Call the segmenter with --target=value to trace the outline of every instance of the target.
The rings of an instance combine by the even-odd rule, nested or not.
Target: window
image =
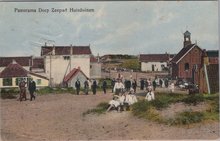
[[[70,56],[63,56],[64,60],[70,60]]]
[[[187,71],[189,70],[189,63],[185,63],[185,64],[184,68],[186,72]]]
[[[3,86],[12,86],[12,78],[3,78]]]
[[[36,82],[37,80],[37,85],[41,85],[41,79],[37,79]]]

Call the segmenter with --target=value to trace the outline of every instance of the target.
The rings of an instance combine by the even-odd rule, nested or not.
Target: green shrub
[[[88,114],[98,114],[99,115],[105,113],[105,112],[107,109],[109,105],[108,103],[104,102],[101,103],[96,106],[96,108],[87,110],[87,111],[83,113],[83,117],[84,116]]]
[[[186,98],[185,98],[181,101],[187,104],[192,105],[190,104],[196,105],[200,102],[203,102],[205,99],[202,94],[197,94],[193,95],[190,95]]]
[[[177,118],[173,119],[171,124],[180,125],[188,125],[188,124],[201,122],[204,118],[204,114],[201,112],[196,112],[187,111],[180,113],[175,117]]]
[[[49,94],[53,93],[57,94],[68,93],[75,94],[75,89],[71,88],[72,87],[69,88],[55,87],[54,88],[50,87],[45,87],[43,88],[42,88],[36,91],[36,93],[41,94]]]
[[[150,102],[152,105],[153,106],[158,110],[160,110],[164,108],[167,108],[169,106],[170,98],[166,96],[162,96]]]
[[[146,117],[146,115],[148,111],[150,108],[150,103],[148,101],[142,100],[140,101],[139,101],[136,103],[135,103],[131,106],[132,112],[135,116],[142,117]]]

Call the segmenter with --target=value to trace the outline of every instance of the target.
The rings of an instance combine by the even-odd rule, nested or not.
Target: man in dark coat
[[[96,80],[94,79],[92,84],[92,88],[93,94],[94,96],[96,94],[97,84]]]
[[[76,90],[78,96],[79,94],[81,85],[79,79],[77,79],[77,81],[75,82],[75,86]]]
[[[89,87],[89,79],[87,79],[86,81],[85,79],[84,86],[85,94],[88,95]]]
[[[112,94],[113,92],[113,91],[115,84],[116,81],[114,77],[111,82]]]
[[[105,95],[106,93],[107,84],[106,80],[104,80],[102,86],[102,88]]]
[[[137,85],[136,79],[135,78],[132,82],[132,88],[134,89],[134,93],[136,93],[136,89]]]
[[[30,101],[32,101],[32,98],[35,100],[34,92],[36,91],[36,85],[35,81],[31,80],[29,83],[28,89],[30,94]]]
[[[144,79],[141,79],[140,84],[140,89],[143,90],[144,88],[144,84],[145,86],[144,82],[145,84]]]

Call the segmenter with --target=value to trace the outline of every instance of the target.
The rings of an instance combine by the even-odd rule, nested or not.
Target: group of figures
[[[36,85],[35,81],[31,80],[28,82],[28,85],[26,81],[25,83],[25,80],[21,80],[19,83],[20,94],[19,99],[21,102],[24,98],[25,102],[27,100],[26,91],[26,85],[28,86],[28,90],[30,95],[30,100],[31,102],[33,98],[35,101],[35,97],[34,93],[36,90]]]
[[[152,82],[151,80],[150,78],[146,80],[142,79],[140,81],[140,89],[143,90],[144,90],[146,86],[146,90],[149,91],[149,88],[153,89],[153,91],[155,91],[157,87],[163,88],[167,88],[171,93],[173,93],[175,88],[174,84],[171,80],[170,83],[168,79],[154,79]]]
[[[84,81],[84,91],[85,95],[88,95],[89,94],[90,84],[91,86],[91,87],[93,95],[96,95],[97,89],[98,87],[98,83],[95,79],[91,80],[90,80],[87,78],[88,79]],[[81,86],[81,83],[79,79],[77,79],[77,81],[75,83],[76,94],[79,95]],[[102,83],[102,86],[101,86],[103,90],[103,93],[106,94],[107,84],[106,80],[105,79]]]

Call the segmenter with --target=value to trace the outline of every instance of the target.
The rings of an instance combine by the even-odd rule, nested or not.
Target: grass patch
[[[68,93],[72,94],[76,94],[75,91],[76,90],[70,87],[71,88],[65,88],[57,87],[53,88],[49,87],[45,87],[43,88],[42,88],[36,91],[37,94],[52,94],[50,93],[57,94]]]
[[[107,109],[109,105],[108,103],[104,102],[101,103],[96,106],[96,108],[87,110],[87,111],[83,113],[83,117],[84,116],[88,114],[98,114],[99,115],[105,113],[105,112]]]
[[[17,88],[3,88],[0,90],[1,92],[0,93],[0,97],[3,99],[16,99],[18,94],[19,94],[19,89]]]
[[[169,123],[170,121],[171,123],[169,124],[174,125],[189,125],[189,124],[201,122],[203,119],[204,121],[204,113],[200,112],[185,111],[183,112],[178,114],[174,119],[170,119]]]
[[[156,122],[172,125],[188,125],[194,123],[198,123],[198,122],[211,120],[215,121],[219,121],[219,94],[204,95],[202,94],[189,95],[165,93],[157,93],[156,95],[156,99],[152,101],[149,102],[144,100],[139,101],[136,103],[132,105],[132,111],[133,115],[138,117],[147,119],[153,121],[158,121]],[[194,106],[201,102],[207,102],[209,106],[206,111],[197,112],[195,111],[185,111],[178,114],[174,117],[169,119],[163,118],[160,114],[158,110],[162,110],[168,107],[169,107],[169,105],[173,103],[177,103],[178,102],[183,102],[190,105],[194,105]]]
[[[193,103],[194,106],[201,102],[204,102],[205,100],[204,96],[201,94],[194,94],[196,95],[191,95],[183,99],[182,98],[182,102],[186,103],[187,104],[192,105]]]

